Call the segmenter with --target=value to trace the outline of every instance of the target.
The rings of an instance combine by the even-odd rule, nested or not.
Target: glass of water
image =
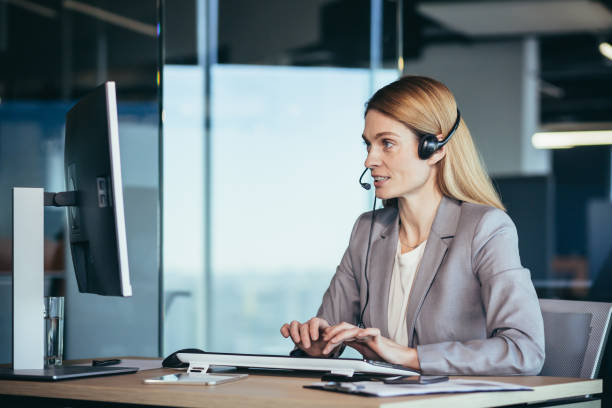
[[[44,312],[45,327],[45,351],[44,356],[45,362],[45,366],[61,366],[63,355],[63,337],[64,315],[64,297],[44,297],[45,313]]]

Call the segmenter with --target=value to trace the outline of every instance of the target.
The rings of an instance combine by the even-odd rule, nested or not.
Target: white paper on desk
[[[386,384],[376,381],[346,382],[342,382],[343,392],[365,394],[382,397],[431,394],[442,393],[490,392],[491,391],[531,391],[533,388],[501,382],[479,380],[461,379],[452,379],[445,382],[426,384]],[[327,389],[325,385],[330,383],[325,382],[313,383],[312,387]]]
[[[162,359],[121,359],[121,363],[108,366],[106,367],[131,367],[138,368],[139,371],[144,370],[157,369],[162,368]],[[91,366],[91,363],[77,364],[75,365],[79,366]]]

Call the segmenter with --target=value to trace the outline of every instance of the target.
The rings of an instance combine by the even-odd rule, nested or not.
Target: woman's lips
[[[374,184],[376,188],[378,188],[384,185],[390,178],[388,177],[379,176],[375,176],[374,179]]]

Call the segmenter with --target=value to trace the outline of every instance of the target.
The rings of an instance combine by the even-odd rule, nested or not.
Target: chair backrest
[[[609,330],[610,318],[612,310],[612,303],[577,301],[550,299],[540,299],[540,304],[544,321],[545,337],[545,350],[546,356],[544,365],[540,375],[546,376],[596,378],[598,373]]]

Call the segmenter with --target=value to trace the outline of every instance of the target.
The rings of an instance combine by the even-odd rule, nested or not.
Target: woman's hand
[[[420,370],[420,365],[416,349],[400,345],[389,339],[382,336],[379,329],[375,328],[368,328],[362,329],[356,326],[346,323],[342,323],[324,330],[323,341],[328,343],[322,351],[324,354],[329,352],[339,345],[343,343],[355,349],[359,352],[367,359],[376,360],[380,360],[409,367],[413,369]]]
[[[281,334],[286,338],[291,337],[296,346],[311,356],[318,357],[327,357],[332,353],[335,347],[327,347],[329,342],[322,340],[322,333],[331,326],[325,319],[314,317],[303,323],[294,320],[289,324],[284,324],[280,330]],[[339,346],[340,343],[335,346]]]

